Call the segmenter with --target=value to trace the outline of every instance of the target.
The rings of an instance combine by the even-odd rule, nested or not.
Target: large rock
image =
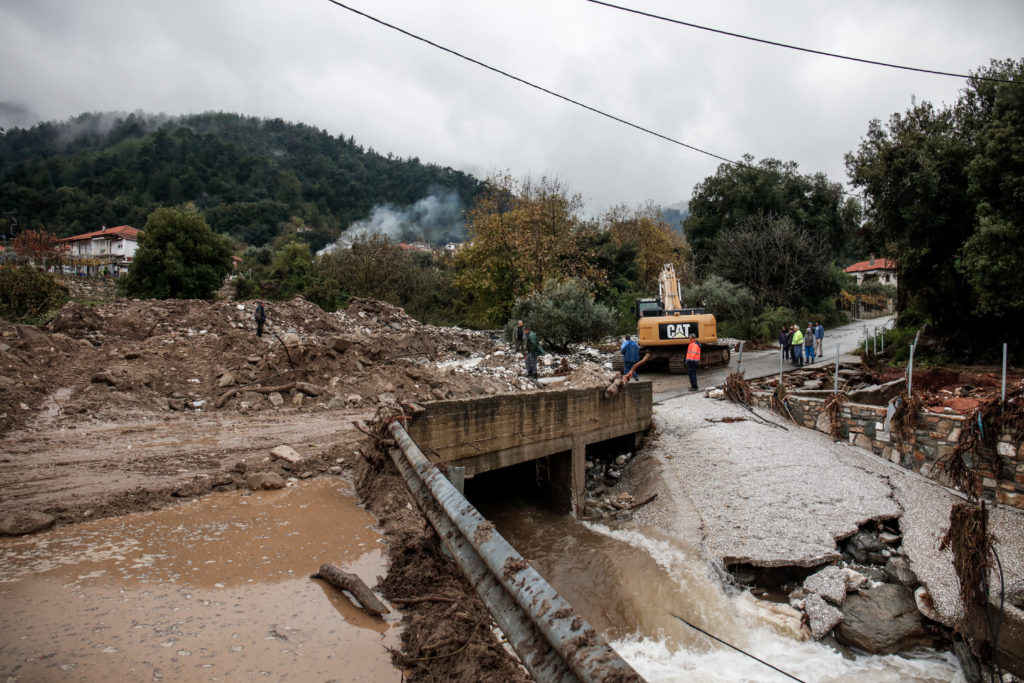
[[[285,480],[279,475],[272,472],[258,472],[247,475],[246,481],[248,488],[253,491],[260,490],[265,490],[280,489],[285,487]]]
[[[32,533],[48,528],[54,524],[55,518],[47,514],[33,510],[21,510],[9,514],[0,519],[0,534],[14,536]]]
[[[305,458],[291,447],[287,445],[280,445],[270,450],[272,456],[285,460],[290,463],[294,464],[302,462]]]
[[[837,640],[841,643],[859,648],[872,654],[891,654],[910,648],[931,643],[924,630],[919,612],[912,592],[907,587],[891,584],[884,584],[867,590],[848,595],[842,605],[843,621],[835,631]]]
[[[901,556],[892,556],[887,560],[884,570],[887,576],[891,579],[893,583],[897,583],[911,589],[916,588],[919,584],[917,576],[910,568],[909,563],[905,557]]]
[[[871,563],[880,557],[879,553],[886,548],[875,533],[864,531],[860,531],[855,534],[847,541],[845,546],[846,550],[858,563],[865,564]]]

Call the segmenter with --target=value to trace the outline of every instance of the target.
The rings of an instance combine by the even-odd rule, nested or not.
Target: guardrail
[[[426,457],[397,420],[388,426],[398,446],[389,450],[389,454],[422,510],[533,677],[540,682],[640,682],[644,680],[522,557],[465,498]]]

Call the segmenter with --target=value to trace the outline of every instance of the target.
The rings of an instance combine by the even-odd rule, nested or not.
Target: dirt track
[[[16,509],[33,509],[47,512],[63,523],[120,513],[168,503],[173,497],[192,497],[209,491],[245,487],[244,473],[274,469],[268,450],[281,444],[290,445],[301,455],[310,457],[307,466],[293,469],[292,475],[324,470],[332,464],[326,460],[332,445],[350,451],[360,436],[351,421],[368,417],[367,411],[338,411],[280,414],[203,413],[117,422],[87,422],[60,427],[45,416],[0,440],[0,488],[5,492],[0,504],[0,516]]]

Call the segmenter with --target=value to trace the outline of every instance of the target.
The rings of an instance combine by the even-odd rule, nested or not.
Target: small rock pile
[[[610,490],[615,488],[624,470],[634,457],[634,453],[630,451],[621,453],[598,454],[587,459],[585,475],[586,499],[582,518],[613,518],[620,522],[628,519],[629,511],[636,503],[632,495],[625,493],[617,494]]]
[[[873,529],[861,529],[841,545],[843,559],[837,563],[824,566],[795,586],[787,585],[789,605],[802,612],[811,637],[821,639],[832,634],[838,643],[875,654],[890,654],[922,646],[934,646],[948,639],[949,631],[940,622],[940,618],[933,608],[926,588],[921,585],[901,551],[902,538],[898,529],[878,522]]]

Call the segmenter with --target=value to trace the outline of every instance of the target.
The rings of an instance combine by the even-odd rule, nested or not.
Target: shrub
[[[37,322],[47,311],[59,308],[68,300],[68,290],[51,275],[37,270],[30,265],[0,266],[0,316],[12,322]]]
[[[543,290],[516,301],[512,309],[511,325],[521,318],[527,327],[537,333],[538,337],[555,350],[565,352],[571,343],[598,339],[614,332],[615,314],[609,307],[595,302],[584,280],[571,279],[564,282],[547,281]]]

